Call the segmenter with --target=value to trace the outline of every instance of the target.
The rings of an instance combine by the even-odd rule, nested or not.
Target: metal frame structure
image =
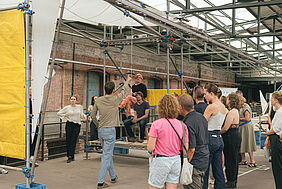
[[[246,47],[240,49],[245,51],[245,52],[250,54],[254,54],[254,51],[258,54],[257,58],[261,60],[266,59],[265,63],[268,63],[271,67],[280,68],[281,64],[281,49],[275,49],[275,44],[280,43],[281,41],[281,27],[279,30],[275,30],[275,26],[277,23],[282,24],[281,9],[281,1],[276,1],[247,3],[236,3],[224,5],[216,6],[208,0],[203,0],[212,7],[198,8],[192,3],[193,9],[185,9],[182,5],[183,10],[175,11],[170,11],[173,13],[179,13],[186,14],[185,17],[197,16],[199,18],[202,13],[207,17],[212,19],[214,28],[206,31],[212,38],[217,39],[228,42],[237,40],[238,41],[243,41],[246,43]],[[236,18],[235,11],[238,8],[246,8],[257,19],[249,21],[238,23]],[[211,11],[216,11],[216,10],[220,12],[224,18],[229,18],[232,24],[230,25],[226,25],[211,13]],[[261,8],[269,9],[276,15],[272,15],[261,17],[262,12]],[[267,36],[273,36],[273,41],[270,43],[266,43],[260,38]],[[268,26],[263,22],[273,19],[273,28]],[[245,28],[244,26],[248,24],[257,25],[256,30],[254,26],[254,28]],[[265,74],[260,74],[266,76],[273,75],[273,76],[277,75],[277,72],[268,73],[266,71]],[[222,11],[226,9],[232,9],[232,16],[229,16],[225,11]],[[261,27],[268,28],[269,32],[260,33]],[[257,7],[257,14],[252,11],[251,7]],[[253,37],[257,37],[257,41],[256,43],[250,40]],[[243,29],[240,31],[235,31],[235,27],[240,27]],[[274,8],[274,4],[275,5],[280,8],[280,11]],[[238,32],[250,33],[247,35],[243,35]],[[266,46],[272,50],[267,50],[262,47]],[[214,31],[219,32],[215,35],[211,35]],[[242,74],[241,77],[249,77],[245,74]],[[248,51],[248,47],[255,49],[250,51]],[[256,72],[260,72],[262,68],[258,68]],[[177,2],[173,4],[180,5]]]
[[[62,0],[60,15],[54,42],[54,50],[52,56],[46,94],[43,105],[42,115],[40,120],[39,135],[42,133],[42,130],[51,82],[53,68],[56,61],[62,62],[66,61],[56,59],[59,35],[61,32],[67,34],[79,36],[90,40],[104,49],[104,65],[98,65],[67,60],[69,62],[86,65],[99,66],[104,67],[104,85],[106,80],[106,68],[116,69],[120,71],[121,77],[124,77],[121,70],[133,70],[129,68],[122,68],[122,59],[119,68],[106,49],[105,43],[110,46],[121,48],[117,46],[126,44],[131,45],[131,66],[132,64],[132,52],[133,44],[140,48],[159,56],[167,56],[167,73],[153,72],[146,71],[149,73],[158,74],[167,76],[167,90],[169,93],[169,88],[170,76],[179,76],[181,79],[181,88],[183,93],[183,78],[189,78],[199,80],[205,80],[215,82],[225,82],[200,78],[184,76],[183,71],[184,59],[191,63],[193,59],[200,59],[195,61],[198,65],[209,66],[228,71],[244,78],[249,74],[262,72],[266,75],[273,76],[275,83],[278,76],[281,77],[282,69],[280,69],[282,54],[279,53],[280,49],[275,49],[278,37],[281,43],[281,31],[276,31],[275,23],[281,23],[281,15],[273,6],[282,5],[282,1],[275,1],[239,4],[234,1],[229,5],[215,6],[208,0],[203,0],[212,6],[205,8],[198,8],[189,1],[191,0],[186,0],[186,6],[177,0],[167,0],[167,10],[165,15],[149,6],[143,4],[136,0],[104,0],[106,1],[143,26],[142,28],[135,27],[131,28],[131,35],[134,28],[137,32],[150,34],[150,37],[135,39],[117,39],[113,37],[114,29],[110,26],[111,34],[110,40],[107,40],[107,27],[103,25],[103,37],[100,38],[90,32],[75,28],[68,23],[63,23],[62,19],[66,0]],[[248,23],[257,23],[256,34],[249,29],[245,29],[241,24],[236,22],[236,8],[249,8],[257,7],[257,20],[248,21]],[[269,18],[261,18],[261,7],[268,7],[278,15],[272,16],[273,22],[273,30],[266,33],[260,33],[260,23]],[[214,29],[202,31],[188,25],[186,19],[190,16],[195,16],[214,27]],[[173,60],[174,56],[179,56],[181,64],[181,73],[176,69],[178,75],[170,73],[170,62],[177,68]],[[219,12],[231,20],[232,24],[228,26],[226,25],[209,12],[219,10]],[[239,50],[231,46],[231,40],[239,40],[246,42],[246,51]],[[129,11],[134,13],[157,25],[157,28],[148,26],[133,16]],[[171,42],[168,38],[171,34],[179,44],[172,50],[170,48]],[[273,42],[270,44],[265,44],[260,38],[265,36],[273,36]],[[237,35],[236,26],[239,25],[249,35]],[[182,8],[178,11],[170,11],[170,2]],[[28,63],[29,65],[29,51],[27,47],[26,55],[27,69],[27,78],[29,78]],[[40,140],[37,140],[34,157],[35,162],[38,153]],[[65,26],[77,34],[66,31],[61,31],[61,23]],[[106,55],[112,62],[114,66],[106,66]],[[256,50],[258,56],[254,57],[251,51],[247,51],[249,47]],[[232,15],[231,17],[224,12],[225,9],[232,9]],[[212,35],[212,31],[220,31],[224,36]],[[34,162],[30,173],[34,176],[35,166]],[[29,32],[28,27],[26,27],[27,45],[29,40],[28,36]],[[27,168],[29,168],[29,152],[27,151]],[[272,46],[271,51],[262,47],[266,45]],[[257,44],[248,38],[257,37]],[[157,51],[154,52],[155,47],[151,46],[157,42]],[[27,82],[27,99],[29,92],[29,82]],[[29,122],[27,118],[27,134],[29,131]],[[29,19],[26,17],[26,25],[29,26]],[[27,179],[27,187],[31,183],[30,179]],[[29,140],[27,136],[27,149],[29,148]],[[162,45],[165,47],[165,51],[160,50]],[[179,22],[174,21],[175,18],[179,18]],[[144,70],[139,70],[133,69],[142,72],[147,72]],[[160,30],[165,28],[165,33]],[[29,102],[27,100],[27,112]],[[181,14],[176,16],[172,14]],[[203,11],[204,17],[201,14]],[[100,45],[103,41],[103,46]]]

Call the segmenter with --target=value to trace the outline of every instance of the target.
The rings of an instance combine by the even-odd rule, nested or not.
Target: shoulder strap
[[[186,149],[185,142],[185,129],[183,124],[182,123],[183,129],[183,140],[182,140],[177,132],[169,120],[166,118],[167,122],[168,121],[175,132],[180,140],[183,147],[186,152],[186,154],[188,150]],[[184,139],[184,143],[183,141]]]

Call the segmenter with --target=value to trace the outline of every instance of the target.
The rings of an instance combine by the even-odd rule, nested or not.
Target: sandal
[[[256,163],[255,162],[253,163],[248,164],[249,167],[257,167]]]
[[[238,164],[241,165],[249,165],[247,161],[242,161]]]

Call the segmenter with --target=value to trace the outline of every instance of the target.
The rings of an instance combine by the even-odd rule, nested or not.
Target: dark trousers
[[[232,128],[222,135],[222,136],[224,143],[224,148],[223,152],[224,152],[225,165],[226,169],[225,168],[226,177],[228,182],[237,182],[238,172],[239,158],[238,154],[240,151],[241,141],[241,137],[238,128]]]
[[[96,126],[93,121],[91,121],[90,126],[90,141],[97,140],[98,140],[98,130]]]
[[[67,121],[66,124],[66,137],[67,153],[67,157],[70,158],[74,158],[75,149],[77,140],[80,132],[80,128],[81,126],[80,124]]]
[[[276,188],[277,189],[282,189],[282,142],[280,142],[279,137],[279,136],[275,134],[270,136],[270,141],[272,149],[272,169],[274,177]]]
[[[143,140],[144,140],[145,133],[145,129],[146,125],[149,121],[148,118],[145,118],[136,123],[139,123],[140,129],[140,139]],[[129,119],[124,122],[124,123],[127,133],[129,136],[130,137],[134,137],[134,134],[131,128],[131,125],[135,124],[133,123],[132,122],[133,119]]]
[[[35,149],[37,140],[39,139],[41,143],[41,136],[40,138],[38,134],[39,130],[39,128],[37,125],[34,137],[32,143],[31,141],[30,150],[30,156],[34,156]],[[40,147],[40,144],[39,145]]]
[[[118,127],[114,128],[116,129],[116,139],[120,139],[121,137],[125,137],[126,135],[125,127]]]
[[[209,165],[207,170],[205,173],[204,180],[203,189],[207,189],[208,188],[208,184],[209,174],[210,164],[212,165],[212,169],[213,175],[215,179],[214,188],[217,189],[224,189],[225,187],[225,181],[222,164],[222,154],[224,146],[222,138],[220,134],[220,131],[210,131],[208,132],[209,136],[209,153],[210,151],[209,159]]]

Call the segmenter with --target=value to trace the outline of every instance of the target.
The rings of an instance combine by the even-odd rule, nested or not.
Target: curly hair
[[[227,96],[229,97],[227,97],[229,101],[228,106],[230,110],[234,108],[239,109],[240,107],[240,100],[239,96],[235,93],[232,93]]]
[[[159,101],[158,104],[157,109],[159,116],[159,118],[177,118],[179,113],[179,104],[176,98],[173,96],[169,94],[165,94]]]
[[[242,96],[237,94],[239,97],[239,104],[240,108],[243,107],[246,102],[246,99]]]
[[[275,91],[272,95],[273,98],[277,100],[278,100],[279,104],[282,105],[282,91]]]

